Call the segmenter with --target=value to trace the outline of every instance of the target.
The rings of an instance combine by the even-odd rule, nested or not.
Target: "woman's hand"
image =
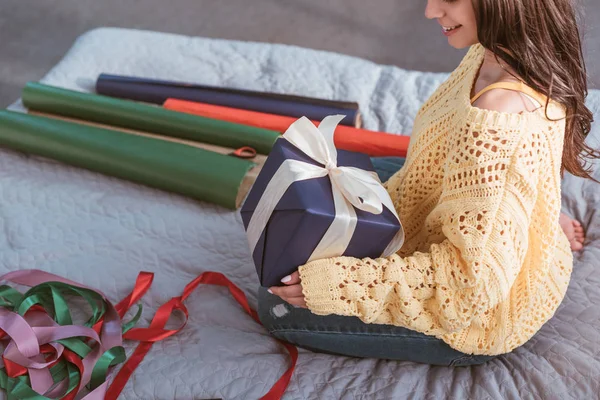
[[[304,296],[302,291],[302,287],[300,278],[298,270],[292,274],[283,278],[281,281],[285,286],[275,286],[268,289],[269,293],[276,295],[280,297],[285,301],[290,304],[298,307],[307,308]]]

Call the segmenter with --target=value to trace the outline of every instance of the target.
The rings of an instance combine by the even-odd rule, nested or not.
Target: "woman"
[[[570,248],[579,249],[584,238],[581,225],[561,215],[560,180],[564,169],[575,175],[590,178],[583,160],[599,155],[583,143],[592,123],[592,115],[583,102],[587,93],[586,74],[575,14],[570,0],[545,0],[542,8],[537,0],[428,0],[425,16],[438,22],[453,48],[471,48],[459,66],[417,113],[406,165],[385,184],[405,228],[406,240],[399,254],[375,260],[340,257],[311,262],[281,281],[284,285],[260,292],[260,317],[273,335],[309,349],[345,355],[414,361],[442,365],[468,365],[481,363],[494,356],[512,351],[529,340],[556,311],[566,292],[573,264]],[[560,228],[563,223],[570,237]],[[287,307],[282,300],[298,308]]]

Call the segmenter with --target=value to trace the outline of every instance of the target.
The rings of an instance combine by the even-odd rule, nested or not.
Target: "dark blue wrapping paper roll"
[[[214,87],[202,85],[106,74],[101,74],[96,83],[96,92],[103,95],[157,104],[162,104],[169,98],[173,98],[274,114],[289,116],[298,118],[305,116],[310,119],[319,121],[329,115],[341,114],[347,117],[340,123],[348,126],[361,127],[359,107],[357,103],[318,99],[299,96],[225,88]]]

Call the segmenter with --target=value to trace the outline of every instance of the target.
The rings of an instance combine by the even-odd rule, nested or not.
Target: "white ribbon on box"
[[[334,131],[345,115],[326,116],[317,128],[309,119],[303,117],[294,122],[287,130],[282,137],[287,140],[311,158],[326,167],[315,165],[301,161],[288,159],[282,163],[268,184],[249,222],[247,233],[251,251],[253,252],[275,208],[289,187],[295,182],[329,176],[332,186],[335,214],[334,220],[309,258],[308,262],[325,258],[340,256],[345,252],[351,240],[357,224],[357,218],[354,207],[373,214],[381,214],[384,205],[399,219],[388,193],[381,183],[376,173],[352,167],[337,167],[337,151],[334,144]],[[404,241],[404,232],[401,223],[399,231],[388,245],[381,256],[386,257],[392,255],[400,249]]]

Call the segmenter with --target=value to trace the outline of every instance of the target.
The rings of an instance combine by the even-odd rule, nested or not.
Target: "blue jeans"
[[[272,336],[300,347],[316,352],[363,358],[373,358],[413,362],[445,366],[466,366],[482,364],[494,357],[466,355],[452,348],[440,339],[404,328],[390,325],[366,324],[357,318],[333,315],[323,316],[315,315],[306,309],[293,307],[277,296],[269,294],[265,288],[259,288],[258,313],[262,323]]]
[[[394,157],[374,157],[370,159],[382,183],[386,181],[399,170],[401,169],[404,164],[405,160],[404,158]]]
[[[362,358],[374,358],[414,362],[446,366],[464,366],[482,364],[494,357],[466,355],[452,348],[440,339],[407,329],[390,325],[366,324],[357,318],[333,315],[321,316],[313,314],[307,309],[295,308],[276,296],[269,294],[265,288],[259,288],[259,307],[258,313],[262,323],[274,337],[312,351]],[[386,181],[404,165],[404,159],[392,157],[372,158],[373,164],[382,182]]]

